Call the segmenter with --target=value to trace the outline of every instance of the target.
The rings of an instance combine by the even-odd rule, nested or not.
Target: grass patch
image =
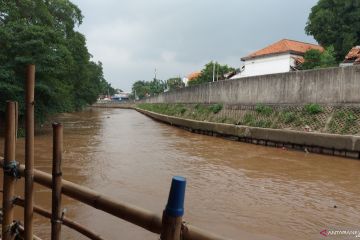
[[[356,123],[358,118],[357,117],[354,112],[350,111],[338,111],[334,116],[331,122],[330,123],[329,129],[331,133],[338,133],[345,134],[352,133],[351,130],[351,129]]]
[[[312,104],[308,104],[304,106],[304,110],[307,114],[314,115],[318,114],[323,112],[323,108],[320,105],[311,103]]]
[[[285,111],[287,112],[282,112],[280,116],[280,119],[283,123],[288,124],[293,123],[296,119],[296,114],[295,112]]]
[[[264,104],[257,104],[255,108],[256,112],[263,115],[268,116],[272,114],[273,113],[273,109],[271,107],[263,105]]]
[[[209,110],[215,114],[216,114],[222,110],[223,106],[222,104],[214,104],[210,106],[209,105]]]

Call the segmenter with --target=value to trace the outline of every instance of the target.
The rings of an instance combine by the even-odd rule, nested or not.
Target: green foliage
[[[352,112],[339,112],[337,118],[341,118],[344,122],[344,126],[342,130],[341,129],[341,133],[347,133],[351,127],[352,126],[356,123],[357,119],[356,115]]]
[[[211,111],[210,108],[205,105],[201,104],[196,104],[194,108],[195,110],[194,114],[195,113],[197,115],[209,115]]]
[[[242,123],[243,124],[249,126],[263,128],[269,128],[271,127],[273,123],[271,119],[261,119],[257,120],[256,116],[250,113],[246,113],[243,118]]]
[[[360,108],[355,107],[347,108],[348,107],[335,108],[330,112],[324,112],[321,106],[314,104],[309,104],[305,107],[275,108],[272,109],[272,114],[268,115],[264,114],[264,111],[248,110],[240,110],[241,114],[235,113],[231,111],[227,111],[222,114],[216,114],[213,110],[217,104],[163,104],[138,104],[137,107],[162,114],[201,121],[205,121],[238,125],[242,125],[263,128],[279,128],[303,131],[305,126],[309,126],[312,132],[328,132],[340,134],[359,134],[360,124]],[[323,112],[322,116],[316,114]]]
[[[136,96],[138,99],[142,99],[146,97],[158,95],[160,93],[164,92],[166,85],[164,81],[158,79],[154,79],[151,81],[136,81],[132,86],[132,95]]]
[[[185,84],[180,77],[175,77],[177,78],[171,78],[166,81],[166,84],[169,90],[170,91],[178,89],[185,87]]]
[[[337,66],[337,60],[336,62],[334,47],[330,45],[325,51],[321,52],[319,50],[313,49],[310,50],[305,53],[304,58],[305,62],[301,65],[301,69],[304,70],[322,68],[332,67]]]
[[[21,1],[2,1],[0,5],[0,76],[1,80],[0,87],[0,115],[4,110],[5,100],[17,100],[20,104],[20,117],[25,109],[22,105],[24,94],[25,65],[30,64],[36,64],[36,85],[35,89],[36,105],[36,117],[38,121],[44,121],[49,114],[80,109],[96,101],[98,95],[112,89],[103,76],[102,64],[90,61],[91,56],[87,49],[85,37],[74,28],[82,23],[82,16],[79,8],[68,0],[25,0]]]
[[[353,46],[360,44],[360,0],[319,0],[317,4],[311,10],[305,30],[308,35],[312,35],[322,46],[329,47],[333,44],[337,61],[342,61],[344,57]]]
[[[254,125],[254,123],[256,120],[255,116],[249,113],[246,113],[243,118],[243,121],[244,125],[248,125],[250,126]]]
[[[137,107],[146,110],[156,112],[162,114],[174,116],[180,116],[182,117],[186,115],[199,120],[208,120],[213,117],[219,112],[220,112],[224,105],[220,104],[215,104],[209,105],[201,104],[197,104],[193,107],[192,107],[188,105],[187,106],[183,104],[170,104],[160,103],[156,104],[142,103],[143,104],[138,104]]]
[[[160,94],[160,93],[164,92],[164,91],[166,87],[166,85],[164,81],[157,79],[152,79],[154,80],[150,82],[150,94],[151,96]]]
[[[320,51],[315,49],[312,49],[305,52],[304,57],[305,62],[301,65],[301,69],[304,70],[313,69],[320,65],[321,52]]]
[[[335,51],[334,46],[333,47],[332,45],[325,49],[325,51],[321,54],[320,59],[320,68],[333,67],[337,66],[336,55]]]
[[[222,110],[223,106],[222,104],[214,104],[210,106],[209,107],[210,111],[214,113],[215,114],[216,114]]]
[[[141,99],[149,95],[150,91],[150,87],[148,82],[139,80],[140,81],[136,81],[132,86],[132,94],[136,97],[140,99]]]
[[[209,62],[211,63],[206,64],[204,69],[202,70],[200,75],[195,79],[191,81],[188,82],[189,85],[196,85],[214,81],[213,80],[214,64],[214,62]],[[224,74],[231,72],[229,71],[234,71],[234,68],[232,68],[227,65],[222,65],[216,62],[215,65],[215,82],[218,78],[220,80],[224,79]]]
[[[262,119],[260,120],[255,122],[255,125],[253,125],[254,127],[265,128],[270,128],[272,124],[272,121],[267,119],[268,120],[264,120]]]
[[[263,105],[264,104],[257,104],[255,108],[256,112],[260,114],[262,114],[268,116],[272,114],[273,110],[271,107]]]
[[[296,119],[296,114],[294,112],[286,111],[287,112],[283,112],[280,116],[280,117],[283,123],[284,122],[286,124],[288,124],[294,122]]]
[[[337,112],[334,116],[329,125],[330,132],[335,133],[347,134],[350,133],[355,134],[356,132],[351,131],[351,128],[355,125],[356,125],[358,118],[354,112],[352,111],[346,111],[342,110],[342,111]]]
[[[320,105],[311,103],[312,104],[308,104],[304,106],[304,111],[308,114],[313,115],[318,114],[322,112],[323,112],[323,108]]]
[[[186,113],[187,109],[184,105],[180,104],[152,104],[144,103],[142,104],[138,104],[137,106],[138,108],[154,112],[167,115],[174,116],[181,116]]]

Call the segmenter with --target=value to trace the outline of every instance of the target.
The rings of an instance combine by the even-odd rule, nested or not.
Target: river
[[[320,230],[360,230],[360,161],[336,157],[259,146],[191,133],[153,120],[133,110],[111,109],[90,109],[81,113],[61,114],[54,119],[64,124],[64,149],[63,174],[65,179],[88,187],[123,202],[127,202],[152,211],[160,215],[166,203],[172,176],[179,175],[186,177],[187,183],[184,219],[191,224],[232,239],[246,239],[250,240],[267,239],[321,239]],[[62,205],[67,209],[66,216],[72,218],[108,239],[142,240],[159,238],[155,235],[100,211],[91,208],[64,196]],[[51,173],[52,143],[51,129],[45,127],[37,135],[35,141],[35,168]],[[51,191],[37,185],[35,199],[37,204],[49,209],[51,205]],[[50,221],[40,217],[35,218],[35,233],[44,239],[49,239]],[[62,239],[87,239],[63,226]],[[24,156],[24,139],[18,139],[17,158],[22,163]],[[18,180],[17,191],[22,196],[23,180]],[[19,218],[22,210],[18,209],[15,214]],[[0,142],[2,156],[3,148],[3,138]]]

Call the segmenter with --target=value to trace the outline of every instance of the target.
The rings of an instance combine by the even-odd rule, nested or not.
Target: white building
[[[298,65],[304,62],[303,56],[307,50],[314,49],[323,51],[322,47],[318,45],[301,42],[287,39],[283,39],[263,49],[257,51],[245,57],[241,58],[243,62],[243,66],[240,73],[232,77],[231,79],[254,76],[270,74],[287,72],[296,70]]]

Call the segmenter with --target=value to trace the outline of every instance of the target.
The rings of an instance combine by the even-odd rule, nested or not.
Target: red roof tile
[[[195,79],[201,75],[201,72],[194,72],[190,74],[187,76],[187,77],[189,81],[190,81]]]
[[[325,50],[321,46],[314,44],[306,43],[292,40],[284,39],[283,39],[265,48],[258,51],[254,52],[247,56],[241,59],[244,60],[254,58],[261,56],[271,55],[280,53],[284,53],[291,52],[300,55],[302,55],[307,51],[311,49],[315,49],[321,51]]]
[[[354,61],[356,63],[360,63],[360,46],[355,46],[357,47],[353,47],[347,55],[346,55],[344,63],[345,62],[350,62]]]

